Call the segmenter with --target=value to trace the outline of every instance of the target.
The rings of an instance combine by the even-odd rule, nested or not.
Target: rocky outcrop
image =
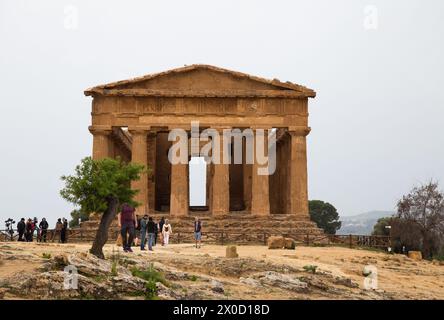
[[[284,241],[284,248],[287,249],[295,249],[296,247],[296,241],[294,239],[290,238],[285,238]]]
[[[421,251],[409,251],[408,253],[408,257],[411,259],[419,261],[422,260],[422,255]]]
[[[262,272],[251,275],[249,278],[242,278],[243,283],[253,284],[251,285],[256,286],[260,284],[263,286],[268,286],[274,288],[278,288],[291,291],[300,292],[308,292],[308,286],[306,282],[304,282],[293,276],[280,273],[272,271],[265,271],[267,272]]]
[[[227,246],[226,249],[226,258],[238,258],[239,255],[238,255],[236,246]]]
[[[282,249],[285,245],[285,238],[282,236],[270,236],[267,240],[268,249]]]

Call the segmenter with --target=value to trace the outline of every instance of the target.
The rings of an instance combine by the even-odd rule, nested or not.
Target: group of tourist
[[[148,244],[148,250],[153,252],[153,248],[157,243],[158,236],[160,235],[160,242],[162,246],[167,246],[169,243],[169,239],[172,232],[172,227],[168,220],[163,217],[157,222],[154,221],[152,217],[150,217],[146,214],[138,221],[135,211],[135,208],[127,204],[123,204],[120,212],[118,215],[118,221],[121,234],[123,251],[128,252],[133,252],[131,246],[132,248],[133,243],[137,245],[139,243],[141,251],[145,251],[146,244]],[[202,228],[202,224],[199,218],[196,217],[194,224],[194,235],[196,243],[196,248],[201,248]],[[137,229],[139,232],[140,240],[135,234]]]
[[[24,217],[17,223],[18,241],[25,242],[31,242],[36,238],[37,242],[47,242],[47,237],[49,225],[46,219],[44,218],[39,222],[36,216],[34,219],[28,218],[26,221]],[[58,241],[62,243],[66,243],[67,239],[68,220],[64,218],[58,218],[51,240],[53,243],[56,237]]]

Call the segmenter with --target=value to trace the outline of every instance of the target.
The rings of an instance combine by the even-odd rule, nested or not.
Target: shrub
[[[44,252],[43,254],[42,252],[42,257],[45,259],[50,259],[51,257],[51,253],[48,253]]]
[[[315,265],[307,265],[302,268],[305,270],[305,271],[313,273],[313,274],[316,273],[317,266]]]
[[[192,275],[190,278],[191,281],[197,281],[198,277],[196,275]]]
[[[111,270],[111,274],[112,276],[116,276],[118,275],[117,266],[117,261],[113,261],[112,263]]]
[[[150,281],[159,282],[165,285],[165,286],[169,286],[169,285],[165,278],[163,274],[155,269],[151,263],[149,267],[149,268],[145,270],[141,270],[136,267],[131,268],[132,275],[140,278],[144,280],[149,282]]]

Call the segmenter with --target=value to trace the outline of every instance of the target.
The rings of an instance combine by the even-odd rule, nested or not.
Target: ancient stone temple
[[[92,97],[92,123],[89,129],[93,138],[92,157],[96,159],[119,156],[125,161],[137,162],[149,167],[151,171],[133,184],[133,188],[140,190],[136,200],[141,204],[137,209],[138,214],[148,213],[155,217],[164,216],[172,220],[178,230],[188,230],[192,217],[197,215],[205,221],[207,227],[205,231],[230,230],[234,232],[259,232],[267,229],[273,233],[290,233],[296,230],[313,233],[321,232],[309,219],[307,185],[307,153],[306,138],[310,131],[308,124],[308,100],[315,97],[315,92],[303,86],[291,83],[265,79],[208,65],[192,65],[159,73],[97,86],[86,90],[85,95]],[[171,164],[168,160],[168,152],[173,142],[168,139],[169,130],[180,128],[190,132],[192,121],[198,121],[201,129],[212,128],[218,130],[251,128],[254,133],[259,129],[273,129],[276,141],[276,169],[272,175],[258,175],[254,164],[210,163],[206,165],[206,202],[204,206],[192,207],[189,203],[189,172],[187,164]],[[193,156],[192,150],[189,159]]]

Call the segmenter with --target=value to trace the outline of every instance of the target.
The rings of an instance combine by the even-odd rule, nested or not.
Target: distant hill
[[[340,219],[342,222],[342,226],[337,232],[337,234],[351,234],[370,235],[373,229],[374,224],[376,223],[379,218],[392,216],[396,212],[392,211],[370,211],[364,213],[352,216],[341,216]]]

